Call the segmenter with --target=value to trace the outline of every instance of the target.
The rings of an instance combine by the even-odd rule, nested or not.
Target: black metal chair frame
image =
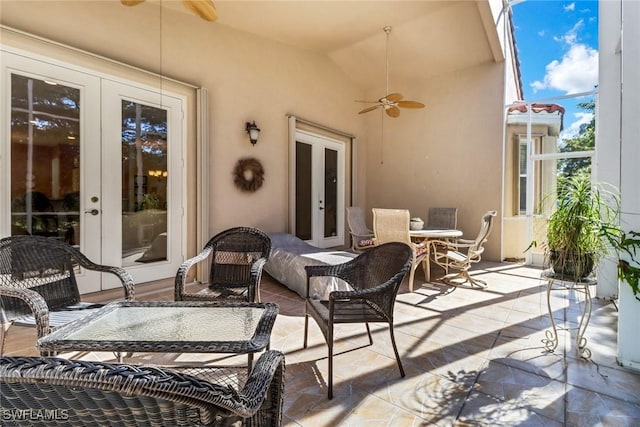
[[[89,270],[113,274],[119,278],[123,287],[125,300],[134,300],[134,283],[131,275],[122,268],[97,264],[91,261],[76,248],[60,240],[41,236],[22,235],[0,239],[0,320],[2,324],[0,340],[0,354],[3,354],[5,336],[8,329],[16,320],[28,315],[33,315],[38,339],[48,334],[55,328],[50,323],[50,312],[67,310],[72,306],[82,303],[76,279],[76,269],[80,267]],[[102,304],[91,304],[91,308],[98,308]],[[82,306],[75,312],[82,316]]]
[[[175,280],[175,301],[208,301],[225,299],[230,300],[241,300],[249,302],[260,302],[259,288],[262,274],[262,270],[270,255],[271,243],[269,236],[260,230],[252,227],[235,227],[221,232],[210,239],[200,253],[182,263],[178,270]],[[188,292],[186,288],[189,270],[194,266],[211,258],[208,287],[197,292]]]
[[[307,298],[306,303],[304,341],[303,347],[307,349],[309,316],[313,317],[323,333],[328,346],[328,398],[333,399],[333,351],[334,325],[342,323],[365,323],[370,344],[374,344],[368,322],[388,322],[391,340],[401,377],[405,374],[395,341],[393,326],[393,316],[395,300],[400,286],[412,264],[412,249],[406,244],[398,242],[390,242],[373,248],[346,263],[335,265],[306,266],[308,291],[312,277],[331,276],[344,280],[352,287],[352,291],[334,291],[329,294],[329,301],[324,301]]]

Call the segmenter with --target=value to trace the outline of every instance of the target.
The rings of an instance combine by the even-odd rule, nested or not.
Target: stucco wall
[[[458,207],[458,226],[467,238],[475,238],[479,230],[482,215],[489,210],[499,210],[487,247],[484,259],[500,260],[502,175],[501,171],[503,139],[502,132],[503,113],[502,96],[503,64],[489,64],[430,79],[426,82],[396,86],[390,89],[404,94],[407,99],[418,100],[427,104],[424,110],[403,110],[399,118],[385,117],[382,129],[380,113],[373,113],[367,118],[369,147],[367,154],[367,208],[405,208],[410,210],[412,216],[419,216],[426,220],[429,207]],[[383,150],[381,154],[381,129],[383,133]]]
[[[209,115],[210,234],[237,225],[252,225],[267,231],[285,231],[287,224],[288,149],[288,129],[286,114],[293,114],[359,136],[360,158],[368,146],[363,139],[365,120],[357,115],[359,105],[352,100],[362,98],[363,92],[325,56],[274,42],[201,20],[193,15],[162,9],[162,18],[157,7],[124,7],[118,2],[81,2],[65,1],[59,2],[1,1],[0,18],[2,24],[119,61],[207,88],[209,92]],[[231,174],[236,160],[247,155],[259,158],[265,169],[265,182],[262,189],[252,194],[241,193],[234,187]],[[255,120],[262,131],[257,145],[251,146],[244,128],[245,122]],[[358,188],[363,192],[366,187],[364,169],[358,175]]]
[[[209,89],[209,105],[210,233],[239,224],[256,226],[268,231],[284,231],[287,226],[288,151],[286,114],[293,114],[358,136],[358,205],[371,207],[407,207],[413,214],[426,217],[429,206],[456,206],[459,210],[459,226],[467,237],[476,237],[483,213],[491,208],[499,211],[484,259],[500,260],[502,136],[504,63],[492,63],[421,81],[402,82],[393,89],[428,105],[424,110],[404,110],[400,118],[384,120],[384,164],[380,164],[380,116],[377,111],[361,117],[357,113],[362,104],[353,103],[355,99],[378,99],[385,88],[364,90],[338,69],[326,56],[278,43],[203,21],[192,15],[143,5],[130,8],[124,7],[117,1],[71,1],[39,2],[3,0],[0,4],[0,19],[3,24]],[[253,194],[240,193],[233,185],[231,173],[236,160],[249,155],[260,158],[266,171],[264,188]],[[254,119],[262,130],[258,144],[252,148],[244,130],[244,123]]]

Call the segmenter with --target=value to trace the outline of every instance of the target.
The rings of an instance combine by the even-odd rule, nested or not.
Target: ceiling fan
[[[190,11],[204,19],[211,22],[216,21],[217,17],[217,12],[213,3],[211,0],[182,0],[186,8],[188,8]],[[126,6],[134,6],[141,3],[146,0],[121,0],[121,3]]]
[[[375,101],[366,101],[358,100],[355,102],[377,104],[359,111],[359,114],[363,114],[377,109],[382,107],[388,116],[393,117],[398,117],[400,114],[400,108],[424,108],[425,104],[415,101],[403,100],[403,95],[399,93],[389,93],[388,85],[389,73],[388,51],[389,41],[389,36],[392,28],[390,26],[386,26],[383,29],[386,34],[386,91],[387,95]]]

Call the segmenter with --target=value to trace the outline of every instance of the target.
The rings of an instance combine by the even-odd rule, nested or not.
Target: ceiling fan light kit
[[[383,29],[386,34],[386,53],[385,57],[386,63],[386,91],[387,95],[375,101],[356,101],[356,102],[376,104],[359,111],[359,114],[363,114],[380,108],[389,116],[394,118],[400,116],[400,108],[412,108],[414,109],[426,107],[423,103],[415,101],[403,100],[403,95],[399,93],[389,93],[389,86],[388,82],[389,78],[389,63],[388,59],[389,41],[389,37],[392,28],[386,25]]]

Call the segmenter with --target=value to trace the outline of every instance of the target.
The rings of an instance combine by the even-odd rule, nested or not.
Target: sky
[[[579,1],[547,0],[527,0],[520,2],[511,0],[516,43],[520,66],[525,101],[547,100],[552,97],[595,90],[598,83],[598,4],[597,0]],[[590,121],[591,115],[577,107],[577,103],[586,101],[587,98],[574,99],[561,99],[550,102],[562,105],[565,109],[563,138],[577,134],[580,124]]]

